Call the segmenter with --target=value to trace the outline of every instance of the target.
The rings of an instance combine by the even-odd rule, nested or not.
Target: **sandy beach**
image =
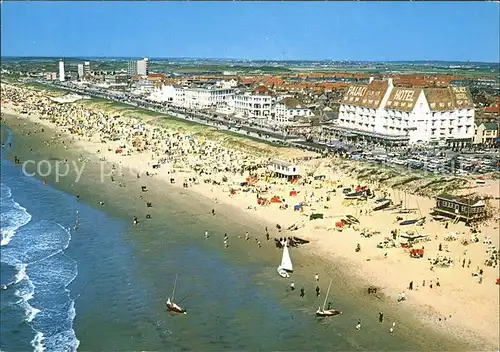
[[[243,145],[216,136],[192,134],[178,129],[169,129],[167,124],[151,116],[144,118],[120,116],[83,105],[79,102],[64,105],[51,102],[44,92],[19,87],[2,85],[2,113],[16,115],[20,124],[25,119],[52,128],[71,138],[77,148],[117,166],[115,173],[105,175],[106,181],[119,183],[123,173],[128,172],[140,178],[151,177],[176,187],[185,188],[201,197],[210,197],[215,213],[221,204],[238,208],[253,218],[269,225],[270,237],[296,236],[312,242],[303,249],[311,256],[340,259],[352,267],[352,274],[370,286],[378,287],[380,294],[395,302],[403,291],[406,299],[398,304],[411,315],[419,317],[427,326],[474,343],[482,349],[499,349],[499,286],[495,283],[499,275],[497,249],[499,245],[498,212],[499,183],[488,178],[484,186],[479,187],[471,180],[453,180],[442,186],[448,191],[456,193],[472,192],[490,197],[489,208],[493,215],[490,220],[479,224],[474,235],[463,223],[432,221],[429,214],[436,203],[432,195],[444,189],[435,189],[424,196],[416,194],[410,182],[394,188],[390,183],[359,177],[364,165],[335,157],[322,158],[313,153],[292,149],[274,147],[253,142]],[[366,185],[380,197],[385,194],[396,204],[401,203],[414,210],[407,215],[388,210],[373,211],[370,201],[346,201],[341,188]],[[274,177],[266,170],[271,159],[295,162],[303,176],[295,184]],[[420,259],[410,257],[408,248],[400,247],[401,235],[409,232],[428,235],[427,240],[417,244],[415,248],[425,247],[425,257]],[[423,226],[399,226],[397,216],[409,219],[428,217]],[[335,225],[347,215],[355,216],[360,224],[342,227]],[[258,204],[258,197],[270,200],[276,196],[281,202]],[[395,175],[391,180],[393,185],[408,175]],[[430,181],[421,175],[415,183],[425,184]],[[323,214],[323,219],[310,220],[310,214]],[[493,256],[497,258],[490,267],[484,262]],[[253,236],[265,240],[265,232]],[[278,232],[274,224],[279,224],[284,231]],[[435,259],[439,265],[431,265],[430,259]],[[362,249],[358,252],[354,251],[358,243]],[[293,209],[300,203],[300,210]]]

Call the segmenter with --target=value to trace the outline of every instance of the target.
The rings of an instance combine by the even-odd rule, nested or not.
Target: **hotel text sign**
[[[366,87],[352,86],[348,89],[347,95],[352,96],[360,97],[364,95],[367,89]]]
[[[414,97],[415,92],[410,90],[398,90],[395,95],[394,98],[394,100],[410,102],[412,102]]]
[[[467,91],[465,87],[453,87],[453,90],[455,94],[456,99],[459,100],[468,100]]]

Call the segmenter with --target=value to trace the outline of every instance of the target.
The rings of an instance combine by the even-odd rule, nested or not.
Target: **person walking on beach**
[[[247,231],[245,235],[245,240],[249,240],[249,234]]]
[[[205,239],[208,239],[209,237],[208,230],[206,230],[205,233]]]
[[[315,276],[315,281],[318,282],[319,280],[319,276],[317,272]]]
[[[215,216],[215,209],[212,209],[212,215]]]
[[[359,331],[361,327],[361,319],[358,319],[357,325],[356,326],[356,330],[358,330]]]
[[[409,284],[409,290],[413,290],[413,282],[412,280]]]
[[[320,289],[318,285],[316,288],[316,296],[319,297],[320,293]]]
[[[292,283],[291,282],[290,287],[291,291],[294,291],[295,290],[295,286],[293,280]]]
[[[383,312],[379,312],[379,323],[382,323],[384,318],[384,316]]]
[[[300,296],[302,299],[305,295],[305,291],[303,287],[302,287],[300,291]]]

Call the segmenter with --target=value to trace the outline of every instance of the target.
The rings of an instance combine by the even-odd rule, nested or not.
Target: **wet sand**
[[[303,253],[307,252],[309,257],[319,256],[323,266],[329,266],[332,256],[341,261],[358,280],[353,280],[366,286],[357,289],[361,293],[368,284],[376,285],[382,288],[382,293],[387,296],[388,304],[396,306],[395,299],[397,293],[406,290],[408,300],[398,305],[403,315],[410,312],[426,322],[427,326],[474,342],[480,345],[495,345],[495,338],[498,333],[494,326],[477,324],[483,320],[494,322],[498,320],[498,315],[492,307],[498,306],[498,286],[492,286],[497,268],[485,268],[485,280],[482,287],[469,274],[475,268],[463,269],[458,265],[454,268],[441,269],[437,272],[429,272],[428,261],[411,259],[405,251],[393,249],[377,250],[376,245],[382,239],[380,234],[369,239],[359,238],[360,231],[347,230],[342,232],[332,231],[333,218],[308,222],[304,228],[290,234],[313,240],[311,244],[304,247]],[[179,178],[174,186],[168,184],[168,176],[136,179],[133,188],[139,188],[147,179],[148,189],[164,189],[168,186],[171,193],[174,189],[181,194],[196,193],[203,202],[202,212],[193,211],[195,217],[202,221],[211,219],[210,209],[216,207],[218,216],[224,217],[226,213],[231,215],[226,217],[241,222],[258,220],[264,222],[251,231],[253,236],[258,235],[264,244],[264,223],[272,230],[271,237],[276,236],[274,226],[276,222],[288,225],[300,220],[301,215],[279,210],[277,206],[245,211],[248,205],[255,204],[255,195],[240,192],[232,197],[228,197],[227,193],[217,187],[201,185],[192,185],[186,190],[179,186]],[[375,213],[361,216],[362,225],[372,231],[388,232],[393,228],[394,214]],[[358,215],[359,207],[341,206],[343,197],[339,194],[332,198],[337,205],[329,203],[330,210],[323,209],[319,203],[316,207],[327,214],[347,214]],[[127,160],[133,165],[132,169],[144,173],[149,165],[141,166],[141,156],[118,157],[111,152],[106,154],[107,159],[118,163]],[[439,233],[442,241],[444,234],[453,231],[467,231],[459,224],[444,231],[441,224],[431,223],[423,230],[433,234]],[[468,247],[467,258],[472,258],[474,263],[478,264],[485,255],[481,244]],[[463,257],[459,241],[447,243],[457,264]],[[92,154],[100,147],[94,143],[79,143],[78,147]],[[275,187],[274,193],[286,198],[291,186],[283,184],[280,189]],[[423,212],[433,206],[432,201],[418,198],[419,207]],[[345,175],[336,174],[342,184],[357,183]],[[421,287],[418,291],[409,292],[406,287],[410,281]],[[249,255],[257,257],[262,252],[254,245]],[[363,250],[359,253],[354,253],[355,243],[361,243]],[[293,187],[301,192],[307,192],[307,185]],[[321,265],[310,265],[310,276]],[[432,244],[425,244],[426,248],[437,247],[437,242],[433,240]],[[316,191],[318,197],[325,195],[325,189]],[[427,281],[427,289],[421,288],[423,279]],[[274,251],[275,262],[279,262],[279,255]],[[436,248],[432,248],[431,256],[438,254]],[[440,287],[435,287],[435,281],[439,277]],[[429,283],[434,280],[434,288],[430,290]],[[148,192],[148,197],[155,197],[151,194],[162,192]],[[478,320],[470,318],[477,316],[480,311]],[[388,251],[388,259],[383,257]],[[215,206],[214,198],[219,200]]]

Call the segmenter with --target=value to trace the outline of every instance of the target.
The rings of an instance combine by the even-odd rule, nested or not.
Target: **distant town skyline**
[[[2,56],[59,57],[131,57],[253,60],[296,61],[355,61],[376,62],[425,61],[482,62],[497,63],[500,59],[500,28],[498,14],[500,4],[491,2],[387,2],[265,2],[18,2],[4,2],[2,6],[2,39],[1,46]]]

